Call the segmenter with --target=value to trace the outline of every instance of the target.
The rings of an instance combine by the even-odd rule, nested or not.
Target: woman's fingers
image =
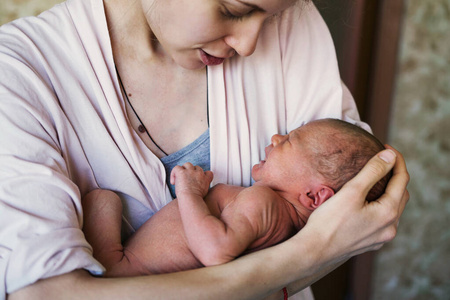
[[[393,239],[396,234],[398,221],[404,209],[409,197],[406,187],[409,177],[404,160],[401,154],[392,148],[380,152],[370,160],[359,173],[328,201],[317,209],[309,218],[307,225],[322,227],[326,219],[329,230],[329,237],[330,243],[336,246],[336,251],[343,251],[344,255],[360,254],[366,251],[379,249],[384,243]],[[365,200],[367,194],[374,184],[384,177],[393,167],[393,175],[389,182],[385,193],[376,201],[369,203]]]
[[[388,195],[387,200],[392,202],[393,207],[398,207],[398,217],[402,214],[405,207],[409,199],[409,193],[406,188],[410,178],[409,174],[406,167],[406,164],[402,155],[396,150],[390,146],[386,145],[389,149],[395,152],[397,157],[396,163],[393,170],[393,175],[388,184],[386,188],[385,195]]]
[[[346,190],[357,194],[351,198],[357,201],[364,200],[371,188],[389,172],[395,164],[397,156],[396,152],[390,149],[388,149],[380,152],[375,156],[367,162],[367,163],[363,168],[353,179],[348,182],[343,186],[342,190]]]
[[[375,211],[380,213],[382,218],[379,220],[384,222],[385,226],[380,239],[384,243],[392,240],[396,236],[399,220],[409,199],[409,193],[406,188],[409,181],[409,175],[407,171],[406,165],[402,155],[392,147],[388,146],[387,147],[396,153],[397,157],[396,163],[393,170],[393,175],[388,184],[385,192],[372,207]]]
[[[387,145],[388,150],[384,151],[391,151],[395,154],[396,158],[392,176],[388,183],[384,194],[374,203],[369,204],[368,207],[371,211],[377,215],[379,224],[385,224],[380,229],[379,241],[381,245],[392,240],[396,236],[399,220],[409,199],[409,194],[406,188],[409,181],[409,176],[403,156],[398,151]]]

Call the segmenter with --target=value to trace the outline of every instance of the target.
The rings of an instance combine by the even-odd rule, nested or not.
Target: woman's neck
[[[131,58],[141,60],[145,60],[150,59],[158,53],[160,46],[153,34],[144,14],[140,1],[114,0],[104,0],[107,23],[115,59],[122,58]]]

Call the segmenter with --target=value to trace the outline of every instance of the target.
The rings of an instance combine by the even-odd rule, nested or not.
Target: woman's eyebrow
[[[242,4],[252,8],[256,10],[258,10],[264,12],[265,12],[265,10],[255,4],[249,3],[245,1],[241,0],[235,0],[238,2]]]

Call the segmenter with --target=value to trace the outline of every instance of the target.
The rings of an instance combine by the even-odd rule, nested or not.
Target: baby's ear
[[[306,194],[301,194],[300,197],[300,201],[304,207],[311,211],[314,210],[327,200],[334,195],[334,190],[329,187],[325,185],[319,185],[316,187],[310,192]]]
[[[323,185],[322,185],[316,193],[315,191],[314,204],[314,209],[318,208],[323,203],[334,195],[334,190],[327,186]]]

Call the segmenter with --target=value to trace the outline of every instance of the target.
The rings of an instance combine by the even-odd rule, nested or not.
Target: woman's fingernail
[[[396,156],[395,152],[389,149],[387,149],[379,154],[380,159],[381,159],[387,163],[390,163],[394,161],[396,157]]]

